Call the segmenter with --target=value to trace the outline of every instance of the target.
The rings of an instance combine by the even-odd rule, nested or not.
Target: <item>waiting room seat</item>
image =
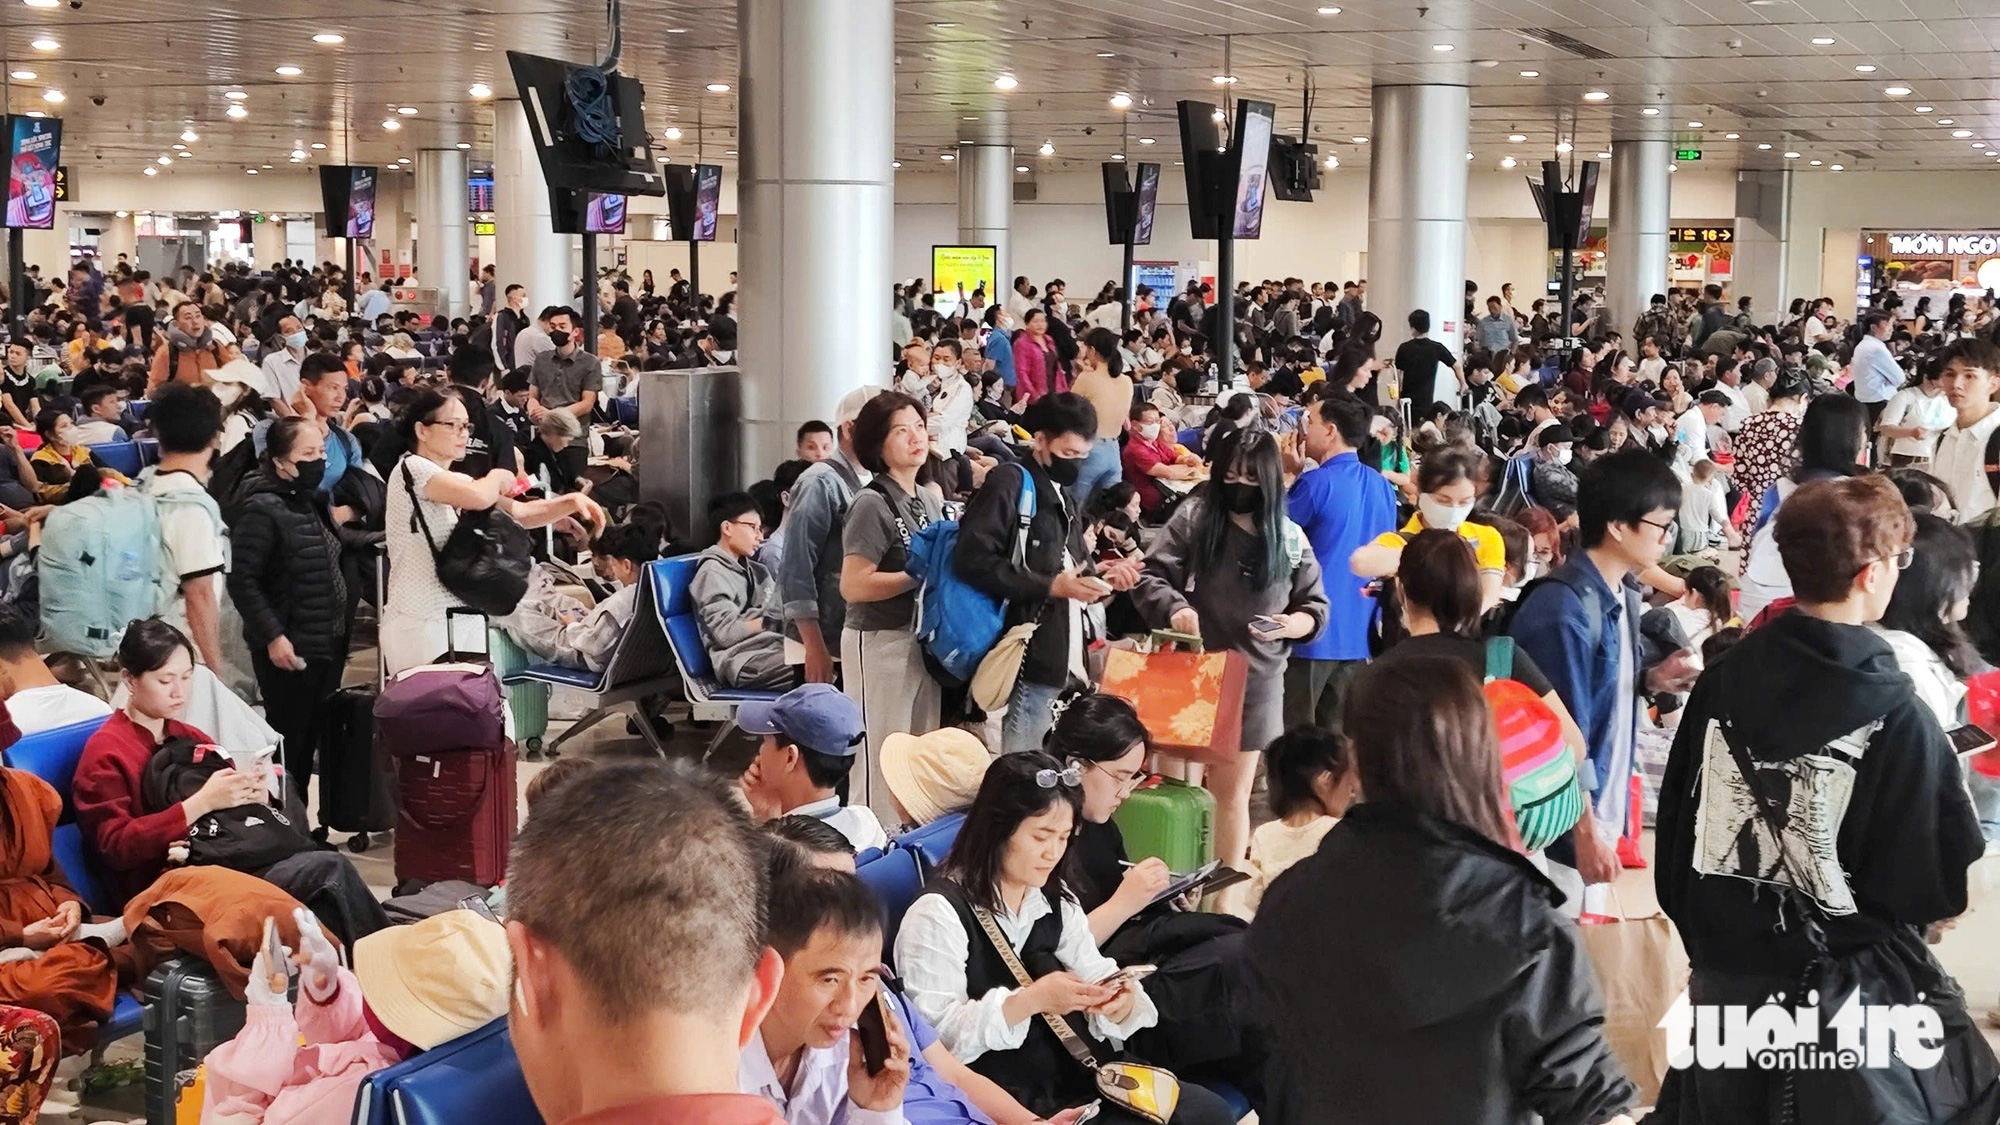
[[[60,871],[95,916],[118,916],[123,906],[107,889],[110,885],[88,856],[75,815],[72,793],[73,778],[85,744],[105,720],[98,718],[26,735],[5,751],[5,766],[34,774],[54,787],[62,801],[62,812],[52,837],[52,853]],[[99,1029],[100,1046],[142,1031],[142,1006],[136,999],[120,992],[110,1018]]]
[[[648,582],[652,586],[694,721],[726,721],[732,718],[736,706],[742,702],[775,699],[783,693],[727,688],[716,679],[690,593],[691,581],[699,562],[699,554],[689,554],[648,564]]]
[[[885,913],[884,940],[885,960],[892,955],[897,931],[903,916],[923,891],[925,878],[915,851],[892,848],[879,858],[857,868],[857,874],[882,903]]]
[[[368,1076],[358,1089],[351,1122],[357,1125],[543,1125],[528,1090],[504,1019]]]
[[[639,731],[657,753],[665,753],[651,722],[638,705],[642,698],[669,691],[675,682],[674,655],[663,629],[654,583],[641,580],[633,616],[600,674],[550,663],[532,665],[502,677],[505,685],[541,684],[574,688],[594,695],[594,708],[546,747],[549,754],[556,754],[564,743],[625,707],[637,715]]]
[[[914,853],[926,878],[933,876],[942,864],[965,820],[964,812],[953,812],[898,836],[891,842],[892,849]]]
[[[638,399],[636,394],[612,399],[617,424],[634,429],[639,427],[638,414]]]
[[[143,399],[129,400],[126,405],[135,421],[143,422],[150,404],[149,400]]]
[[[130,478],[138,475],[144,466],[142,455],[138,443],[131,441],[91,444],[88,449],[107,466]]]

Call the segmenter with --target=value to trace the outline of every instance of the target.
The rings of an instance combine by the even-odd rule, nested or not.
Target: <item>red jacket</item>
[[[166,868],[168,846],[188,836],[189,825],[181,804],[157,811],[144,809],[141,798],[143,772],[160,743],[121,710],[113,713],[85,745],[72,786],[77,818],[92,854],[112,875],[122,902],[151,885]],[[206,733],[169,719],[165,727],[166,738],[187,737],[198,743],[211,742]]]

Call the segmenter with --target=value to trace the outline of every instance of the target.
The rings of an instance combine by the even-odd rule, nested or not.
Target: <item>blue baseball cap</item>
[[[851,757],[857,754],[866,734],[861,710],[853,700],[831,685],[814,683],[794,689],[775,700],[747,702],[738,707],[735,720],[739,728],[750,734],[780,736],[792,743],[832,757]]]

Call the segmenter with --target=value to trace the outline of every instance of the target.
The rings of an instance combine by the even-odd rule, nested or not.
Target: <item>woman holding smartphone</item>
[[[1283,670],[1294,642],[1311,639],[1325,627],[1329,604],[1322,585],[1320,565],[1303,533],[1286,516],[1286,495],[1276,440],[1264,430],[1223,427],[1212,440],[1213,478],[1178,508],[1149,550],[1144,574],[1131,593],[1139,612],[1153,627],[1200,635],[1209,650],[1234,649],[1249,658],[1239,755],[1210,769],[1205,783],[1217,799],[1216,855],[1223,864],[1239,867],[1247,853],[1250,830],[1248,803],[1261,749],[1282,731]]]

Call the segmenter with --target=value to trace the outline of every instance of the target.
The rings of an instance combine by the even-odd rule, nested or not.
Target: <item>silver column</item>
[[[960,243],[966,245],[991,245],[995,247],[995,277],[988,280],[987,297],[990,304],[1012,288],[1009,257],[1014,168],[1014,149],[1009,145],[979,143],[958,146],[958,215]]]
[[[463,316],[468,310],[469,270],[466,155],[456,149],[420,150],[416,157],[417,270],[420,280],[439,289],[439,311],[450,317]]]
[[[1731,287],[1733,297],[1750,297],[1756,324],[1774,323],[1782,317],[1792,296],[1788,265],[1792,175],[1789,169],[1744,170],[1737,173],[1735,242]]]
[[[1664,293],[1669,278],[1672,139],[1614,139],[1610,170],[1610,203],[1606,290],[1608,327],[1627,334],[1656,294]],[[1641,342],[1633,337],[1628,344],[1635,353]]]
[[[1414,309],[1428,310],[1431,320],[1430,336],[1458,352],[1463,329],[1469,123],[1469,88],[1462,85],[1377,86],[1373,88],[1368,251],[1368,308],[1383,320],[1380,354],[1388,355],[1408,336],[1407,317]]]
[[[834,421],[835,405],[850,391],[866,383],[887,384],[892,361],[889,337],[894,149],[894,53],[892,0],[739,0],[740,83],[739,250],[741,281],[737,305],[743,390],[743,480],[759,480],[792,454],[794,429],[804,420]]]
[[[575,281],[570,268],[572,236],[554,234],[549,193],[521,102],[512,99],[495,102],[495,143],[494,147],[496,280],[501,289],[516,283],[526,286],[526,308],[532,313],[552,304],[571,304]],[[460,190],[462,215],[464,191]]]

